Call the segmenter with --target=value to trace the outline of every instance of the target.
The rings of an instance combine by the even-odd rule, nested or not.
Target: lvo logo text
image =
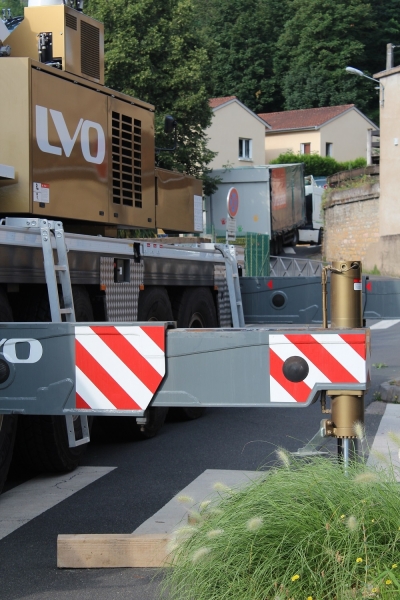
[[[43,348],[41,344],[38,340],[30,338],[23,338],[7,339],[5,338],[0,340],[0,351],[8,362],[13,363],[30,363],[30,364],[38,362],[41,358],[43,354]]]
[[[72,136],[72,138],[65,121],[63,114],[59,111],[36,105],[36,139],[40,150],[46,153],[62,156],[63,152],[67,158],[70,156],[80,134],[80,144],[83,157],[88,163],[100,164],[104,162],[106,146],[104,130],[100,124],[89,120],[80,119]],[[49,121],[50,117],[54,125],[59,139],[60,145],[52,145],[49,140]],[[92,129],[92,135],[97,136],[97,146],[90,143],[90,133]]]

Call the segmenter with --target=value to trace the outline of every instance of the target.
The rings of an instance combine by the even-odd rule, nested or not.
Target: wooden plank
[[[130,534],[79,534],[75,535],[59,535],[57,541],[57,568],[109,568],[132,567],[162,567],[168,565],[168,550],[167,546],[170,539],[169,534],[144,534],[140,535]]]

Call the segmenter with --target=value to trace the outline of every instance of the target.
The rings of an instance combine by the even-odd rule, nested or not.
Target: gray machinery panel
[[[334,331],[321,329],[277,330],[262,328],[228,329],[166,329],[169,323],[84,323],[82,324],[58,323],[3,323],[0,337],[0,412],[19,414],[76,414],[141,416],[149,403],[156,406],[239,406],[306,407],[315,401],[320,390],[366,390],[369,382],[369,330]],[[145,343],[150,349],[146,356],[152,366],[152,381],[143,388],[143,370],[137,351],[124,341],[125,363],[121,372],[119,364],[120,352],[112,343],[104,344],[104,338],[122,330],[139,339],[144,330]],[[79,397],[93,388],[93,381],[88,381],[87,373],[95,371],[101,392],[95,388],[94,403],[86,405]],[[130,409],[124,399],[124,389],[132,395],[137,395],[138,408]],[[105,347],[101,368],[91,366],[101,345]],[[81,355],[79,339],[86,335],[90,343],[85,348],[86,354]],[[116,389],[114,378],[117,368],[120,386]],[[9,375],[4,378],[4,364],[9,367]],[[96,334],[103,336],[102,340],[96,340]],[[83,381],[79,370],[85,371]],[[117,410],[110,401],[120,405]],[[290,378],[295,373],[295,384]],[[326,366],[331,361],[335,366]]]
[[[264,323],[318,324],[322,323],[322,300],[321,277],[241,277],[240,283],[245,320],[246,324]],[[328,283],[328,295],[329,293],[329,281]]]
[[[364,301],[364,317],[372,319],[383,319],[400,318],[400,279],[395,279],[374,278],[368,280],[363,288],[365,290]]]
[[[105,286],[105,296],[106,302],[107,320],[112,321],[136,321],[137,319],[140,285],[143,284],[144,266],[142,261],[138,262],[133,259],[112,258],[108,257],[100,257],[100,284]],[[120,280],[115,282],[115,272]]]
[[[218,290],[217,300],[218,310],[218,321],[220,327],[230,327],[232,323],[231,308],[230,304],[229,293],[226,276],[226,269],[225,265],[214,265],[214,286],[216,286]]]
[[[240,277],[240,283],[245,320],[246,324],[269,323],[318,324],[322,323],[322,302],[321,279],[318,275],[309,277]],[[363,317],[369,319],[387,319],[400,318],[400,279],[370,278],[363,276]],[[328,279],[328,321],[330,317],[330,303],[329,299],[330,283]]]

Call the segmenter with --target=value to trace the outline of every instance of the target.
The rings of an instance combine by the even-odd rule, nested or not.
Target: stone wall
[[[329,262],[333,260],[362,260],[365,268],[369,270],[373,269],[377,261],[374,262],[374,252],[370,249],[377,246],[379,242],[379,182],[374,181],[358,187],[339,190],[332,189],[327,191],[324,203],[324,211],[325,221],[322,254],[325,260]]]

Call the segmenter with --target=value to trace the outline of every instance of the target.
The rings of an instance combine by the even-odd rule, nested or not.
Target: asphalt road
[[[75,570],[57,570],[56,565],[56,535],[63,533],[130,533],[206,469],[235,469],[254,470],[267,465],[274,459],[274,449],[280,445],[294,452],[317,431],[321,416],[319,404],[306,409],[209,409],[203,418],[190,422],[168,421],[157,437],[147,441],[130,443],[106,439],[98,434],[90,445],[83,461],[86,466],[111,467],[115,469],[28,522],[0,541],[0,600],[28,599],[33,600],[93,600],[155,600],[159,597],[157,571],[150,569]],[[381,382],[400,377],[400,358],[397,346],[400,339],[400,323],[388,329],[372,331],[373,363],[381,368],[373,367],[373,382],[367,397],[367,405],[371,402]],[[379,415],[369,414],[366,419],[367,434],[371,440],[374,436],[380,421]],[[0,499],[0,519],[3,501],[7,497],[7,491]],[[9,482],[9,488],[17,489],[19,482]]]

